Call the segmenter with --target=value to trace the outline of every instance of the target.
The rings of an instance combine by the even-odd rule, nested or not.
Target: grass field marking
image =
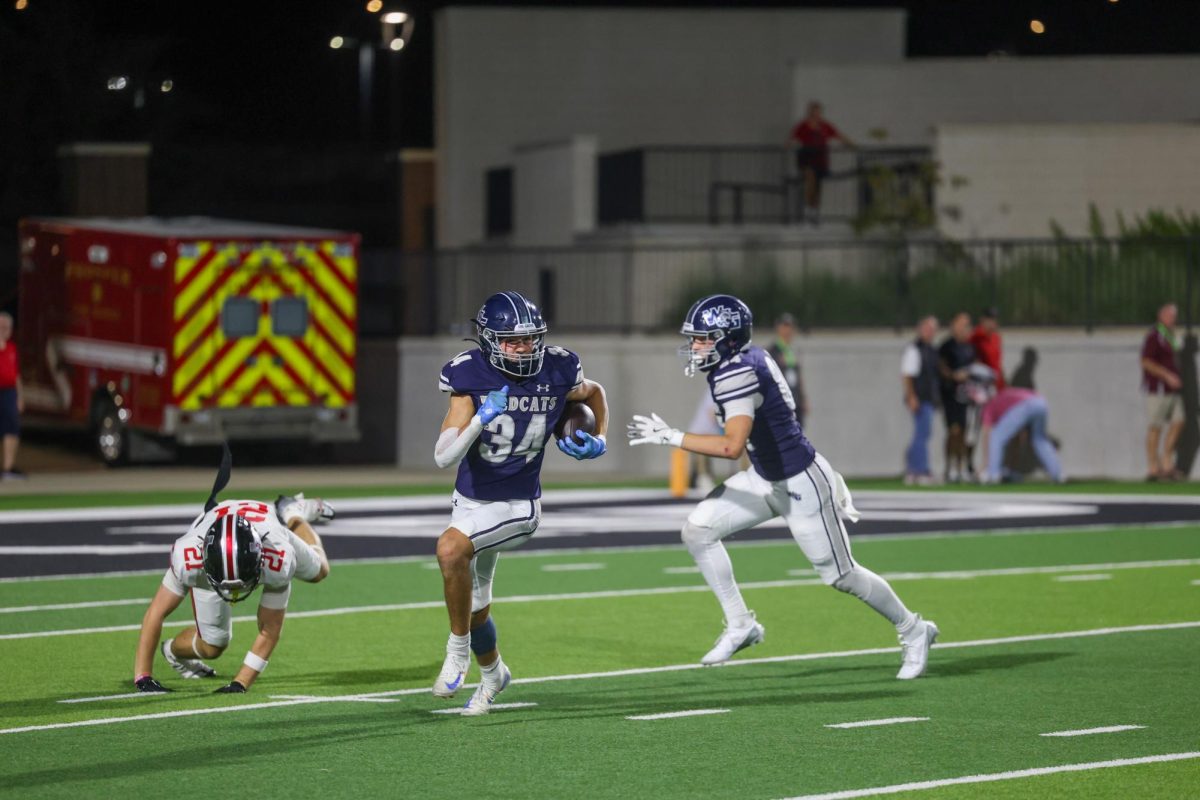
[[[378,703],[390,703],[399,702],[399,700],[394,698],[353,695],[348,695],[332,697],[324,697],[312,695],[295,695],[285,694],[283,695],[269,695],[270,699],[275,699],[294,700],[299,699],[323,702],[355,702]]]
[[[1121,732],[1130,730],[1143,729],[1147,726],[1139,725],[1113,725],[1093,728],[1042,733],[1038,736],[1047,737],[1073,737],[1087,735]]]
[[[916,722],[929,721],[930,717],[895,717],[893,718],[888,718],[831,724],[824,725],[825,728],[848,729],[867,727],[882,726]]]
[[[720,708],[716,709],[700,709],[642,715],[625,716],[625,719],[635,721],[650,721],[698,716],[712,715],[729,713],[731,709],[725,708]]]
[[[1146,522],[1129,525],[1098,524],[1063,527],[1041,527],[976,530],[949,530],[912,533],[850,534],[853,541],[915,541],[951,538],[968,538],[1061,535],[1095,532],[1107,532],[1130,527],[1141,530],[1166,531],[1175,529],[1200,527],[1200,523],[1193,521],[1172,521],[1168,522]],[[505,551],[505,559],[555,556],[682,551],[682,543],[660,544],[558,548],[534,548]],[[25,576],[0,577],[0,584],[10,583],[132,577],[163,573],[163,567],[146,569]],[[431,570],[438,567],[432,554],[418,555],[331,559],[333,565],[395,564],[425,562]],[[734,550],[764,547],[780,547],[793,543],[789,537],[781,535],[778,539],[725,542],[727,548]]]
[[[0,614],[33,612],[59,610],[68,610],[88,608],[108,607],[130,605],[147,605],[149,601],[145,598],[130,598],[125,599],[102,601],[92,601],[73,603],[66,603],[42,605],[3,607],[0,607]]]
[[[883,572],[882,577],[889,580],[930,580],[1044,574],[1079,571],[1162,568],[1200,565],[1200,559],[1176,559],[1171,560],[1128,562],[1101,564],[926,572]],[[494,598],[495,603],[522,603],[664,595],[712,591],[706,584],[691,584],[682,586],[616,590],[600,590],[589,592],[522,595]],[[354,614],[444,608],[443,599],[394,604],[383,604],[288,612],[288,619],[313,618]],[[62,629],[0,634],[0,641],[9,640],[141,630],[140,623],[89,628]],[[814,578],[747,582],[741,584],[742,590],[803,587],[824,585],[823,580]],[[186,627],[195,623],[190,620],[164,622],[164,627]],[[257,620],[254,615],[233,617],[233,622],[248,622]]]
[[[514,702],[512,703],[499,703],[493,704],[489,707],[489,711],[503,710],[533,707],[539,705],[535,702]],[[453,708],[437,709],[430,710],[431,714],[452,715],[462,715],[465,711],[465,707],[459,706]]]
[[[1168,754],[1072,764],[966,776],[877,787],[791,797],[786,800],[846,800],[912,791],[934,789],[947,786],[1001,781],[1071,772],[1090,771],[1100,769],[1168,762],[1200,758],[1200,752],[1182,752]]]
[[[885,648],[870,648],[856,650],[798,654],[731,661],[709,667],[696,662],[681,664],[586,673],[541,676],[513,679],[512,684],[532,684],[565,681],[601,679],[703,669],[721,669],[772,663],[794,662],[898,653],[898,647],[890,646]],[[67,723],[55,723],[0,730],[0,735],[7,734],[165,718],[205,713],[214,713],[323,702],[337,702],[341,697],[372,698],[427,694],[430,690],[425,687],[376,692],[321,696],[304,695],[294,699],[227,707],[101,718]],[[1143,625],[1007,637],[935,644],[934,649],[970,647],[1131,633],[1200,628],[1200,621]],[[468,689],[478,684],[464,685]]]
[[[1084,574],[1062,575],[1053,577],[1052,580],[1056,582],[1085,582],[1104,581],[1112,579],[1112,575],[1107,573],[1098,573],[1096,574]]]
[[[140,697],[163,697],[168,696],[168,693],[157,692],[151,693],[136,691],[137,692],[97,696],[79,698],[63,699],[55,702],[62,704],[71,704]]]
[[[699,574],[700,570],[698,566],[669,566],[662,569],[664,574]]]
[[[541,566],[541,571],[552,572],[591,571],[605,569],[607,565],[603,563],[594,562],[592,563],[570,563],[548,564]]]
[[[64,545],[10,545],[0,546],[0,555],[40,556],[59,555],[95,555],[104,556],[167,553],[170,549],[170,543],[160,543],[158,544],[86,544]]]
[[[1200,579],[1195,579],[1197,580],[1192,580],[1189,585],[1196,586],[1200,586]]]

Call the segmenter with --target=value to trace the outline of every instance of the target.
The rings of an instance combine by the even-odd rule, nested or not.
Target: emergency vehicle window
[[[273,334],[279,336],[298,338],[304,335],[308,325],[308,319],[307,302],[305,298],[293,297],[284,297],[275,300],[272,304],[271,311]]]
[[[222,310],[221,317],[222,331],[228,339],[255,335],[258,329],[259,307],[258,302],[250,298],[242,297],[230,297],[225,300]]]

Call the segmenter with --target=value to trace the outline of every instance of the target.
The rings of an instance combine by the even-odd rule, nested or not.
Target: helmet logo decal
[[[480,325],[485,325],[488,323],[488,319],[486,311],[487,309],[486,304],[480,308],[477,314],[476,319]]]
[[[704,324],[713,327],[723,328],[740,327],[741,323],[741,314],[735,309],[723,305],[704,309],[701,313],[701,319]]]

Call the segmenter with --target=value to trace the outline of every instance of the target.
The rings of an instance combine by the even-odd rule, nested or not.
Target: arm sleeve
[[[738,398],[723,404],[724,412],[724,416],[726,420],[736,416],[748,416],[753,419],[757,408],[762,403],[763,399],[761,395],[756,392],[752,395]]]
[[[464,429],[448,428],[442,432],[435,446],[434,457],[435,464],[440,468],[446,468],[459,463],[482,430],[482,424],[477,413]]]
[[[182,597],[187,595],[189,589],[178,579],[173,566],[166,571],[162,580],[162,585],[171,592]]]
[[[262,607],[275,610],[283,610],[287,607],[291,592],[291,582],[281,587],[271,588],[264,585],[260,603]]]

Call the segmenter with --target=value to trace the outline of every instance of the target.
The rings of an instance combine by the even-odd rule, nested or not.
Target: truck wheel
[[[126,463],[129,451],[129,433],[124,423],[120,418],[116,406],[109,401],[101,406],[95,418],[96,422],[94,433],[97,451],[103,461],[110,467]]]

